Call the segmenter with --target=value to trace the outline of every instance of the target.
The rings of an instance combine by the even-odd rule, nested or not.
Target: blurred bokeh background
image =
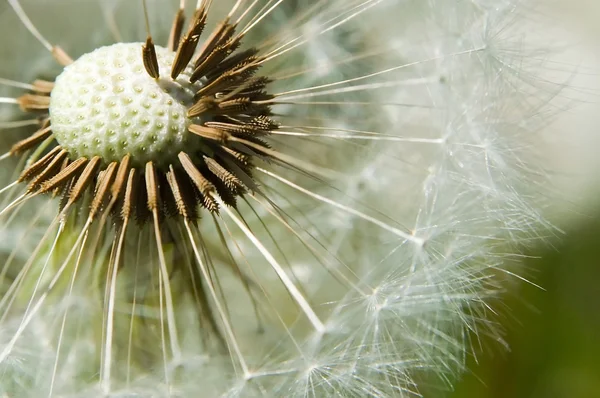
[[[497,320],[504,331],[502,344],[485,336],[470,336],[476,353],[468,358],[468,370],[447,394],[437,391],[426,396],[446,395],[452,398],[588,398],[600,397],[600,172],[598,159],[587,168],[581,166],[581,157],[574,156],[573,167],[557,163],[555,170],[571,170],[562,177],[572,182],[560,187],[577,191],[567,196],[574,201],[565,202],[564,210],[557,217],[566,228],[529,253],[524,268],[519,271],[530,283],[524,281],[516,282],[495,305],[498,310]],[[573,59],[564,61],[578,74],[572,85],[586,92],[589,101],[579,101],[553,121],[551,128],[558,135],[573,134],[575,143],[594,153],[600,152],[600,120],[600,68],[596,69],[600,55],[600,0],[540,0],[545,6],[534,11],[550,14],[544,16],[556,20],[558,25],[572,33]],[[587,173],[584,179],[571,173]]]
[[[587,398],[600,397],[600,219],[596,216],[587,223],[567,233],[567,239],[556,247],[540,251],[541,258],[527,260],[529,279],[544,289],[523,283],[505,296],[501,318],[506,331],[504,338],[510,349],[502,349],[497,342],[482,339],[483,352],[469,359],[469,370],[455,386],[455,390],[448,396],[455,398],[477,397],[486,398]]]
[[[588,204],[582,207],[565,204],[574,220],[563,235],[530,253],[532,258],[526,260],[524,276],[539,287],[524,282],[516,284],[510,292],[504,295],[498,317],[505,331],[504,337],[507,348],[490,339],[474,339],[474,345],[482,344],[478,354],[468,359],[468,371],[447,395],[453,398],[600,398],[600,194],[600,170],[590,163],[588,171],[592,177],[589,181],[595,181],[582,190],[581,199]],[[551,17],[562,23],[577,38],[572,47],[580,46],[581,58],[573,61],[573,65],[579,64],[585,67],[596,64],[600,50],[600,0],[561,0],[550,3]],[[587,128],[591,137],[600,137],[600,119],[597,115],[600,108],[600,92],[596,91],[600,70],[592,66],[585,74],[589,76],[580,87],[591,94],[589,103],[579,103],[560,119],[556,126],[562,134],[568,134],[572,129]]]

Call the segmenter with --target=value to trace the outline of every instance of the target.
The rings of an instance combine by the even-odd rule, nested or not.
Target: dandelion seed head
[[[0,273],[0,366],[7,370],[0,378],[0,389],[18,397],[29,387],[32,396],[286,396],[412,397],[420,394],[419,376],[435,377],[445,387],[461,371],[471,343],[480,333],[500,334],[486,300],[503,290],[496,277],[506,260],[521,253],[515,246],[537,241],[546,224],[538,200],[547,176],[539,172],[533,151],[540,112],[560,87],[540,84],[514,27],[520,2],[368,0],[147,2],[148,26],[139,2],[91,1],[86,6],[102,12],[104,28],[74,29],[72,38],[61,34],[42,12],[23,1],[23,7],[48,43],[19,45],[18,59],[31,57],[21,82],[1,81],[8,109],[25,108],[23,131],[7,131],[8,158],[14,158],[14,174],[0,196],[3,233],[16,235],[0,247],[7,260]],[[37,61],[55,56],[55,41],[76,60],[56,73]],[[83,15],[74,22],[87,26],[80,1],[51,9]],[[0,128],[13,129],[16,121],[2,106]],[[31,349],[44,353],[37,363]],[[31,35],[22,27],[19,40]]]
[[[81,57],[68,67],[57,77],[51,96],[49,111],[54,133],[59,144],[69,151],[70,157],[84,156],[90,158],[100,155],[106,164],[120,160],[129,152],[135,164],[142,165],[151,160],[162,165],[172,163],[181,150],[198,150],[193,148],[197,141],[190,139],[188,128],[192,121],[187,115],[187,109],[194,103],[193,94],[201,87],[201,83],[189,83],[189,77],[194,69],[189,65],[177,80],[165,79],[156,81],[146,73],[140,54],[142,43],[119,44],[97,49]],[[159,67],[165,71],[170,69],[175,53],[157,46],[157,56]],[[197,117],[195,122],[202,123]]]

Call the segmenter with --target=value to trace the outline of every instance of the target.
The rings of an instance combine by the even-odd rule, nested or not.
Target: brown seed
[[[172,67],[171,74],[171,79],[176,79],[189,63],[193,56],[195,51],[201,34],[205,26],[207,15],[205,7],[203,6],[195,12],[187,32],[180,42]]]
[[[200,137],[216,141],[225,144],[229,135],[228,133],[222,130],[215,128],[207,127],[200,125],[193,124],[188,127],[189,131]]]
[[[147,196],[147,206],[150,211],[155,211],[158,207],[159,200],[158,193],[158,186],[156,180],[156,176],[154,164],[152,161],[146,163],[145,172],[145,177]]]
[[[148,35],[145,45],[142,46],[142,53],[143,61],[145,68],[147,72],[152,78],[157,79],[160,77],[158,61],[154,44],[150,35],[149,37]]]
[[[10,153],[14,155],[14,154],[18,154],[23,152],[39,144],[50,136],[52,132],[49,126],[39,130],[35,133],[27,138],[20,141],[15,144],[11,147]]]
[[[173,22],[169,37],[167,48],[171,51],[177,51],[182,32],[185,19],[184,9],[179,9],[176,13]]]
[[[78,174],[80,170],[88,161],[88,159],[84,157],[80,157],[68,165],[68,166],[46,181],[42,183],[38,193],[44,193],[61,186],[68,182],[73,177]]]
[[[100,165],[102,159],[98,156],[94,156],[90,161],[80,175],[77,180],[77,181],[71,190],[69,196],[69,203],[73,203],[77,201],[83,194],[87,188],[96,176],[96,170]]]
[[[18,98],[17,97],[17,101],[22,110],[25,111],[46,110],[49,109],[50,103],[50,97],[45,95],[29,94],[25,94]]]

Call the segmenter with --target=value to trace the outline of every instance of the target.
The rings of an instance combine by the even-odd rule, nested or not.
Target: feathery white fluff
[[[159,288],[157,250],[150,231],[130,232],[116,287],[110,386],[110,396],[417,396],[420,389],[416,380],[434,376],[444,388],[462,368],[473,337],[480,333],[498,333],[487,299],[501,290],[502,266],[553,229],[544,219],[544,208],[554,200],[550,170],[537,160],[548,122],[572,99],[564,94],[570,67],[546,63],[556,49],[538,48],[531,31],[547,22],[537,20],[536,8],[523,1],[298,0],[258,2],[272,11],[251,30],[245,43],[295,40],[287,52],[266,63],[260,74],[277,78],[270,91],[287,92],[274,110],[283,126],[273,134],[273,147],[311,166],[331,170],[332,177],[325,181],[294,170],[276,168],[255,174],[278,210],[265,201],[239,201],[239,212],[259,241],[256,246],[223,210],[216,229],[209,215],[204,215],[195,242],[211,255],[216,289],[241,352],[237,355],[221,318],[214,316],[221,339],[199,311],[189,279],[175,271],[168,281],[175,298],[172,308],[166,308]],[[100,245],[96,257],[84,259],[75,278],[71,262],[36,313],[31,311],[76,242],[82,225],[70,222],[55,243],[53,229],[37,254],[30,256],[57,211],[53,204],[46,204],[39,213],[39,220],[27,226],[37,206],[29,204],[14,217],[2,215],[3,235],[22,234],[23,243],[2,245],[3,257],[16,256],[4,269],[1,338],[0,390],[9,396],[101,396],[108,386],[99,382],[107,334],[104,311],[107,304],[104,287],[114,230]],[[127,41],[142,41],[146,34],[141,7],[137,2],[22,1],[24,9],[49,41],[60,45],[75,58],[117,38]],[[32,37],[5,4],[2,46],[1,77],[28,82],[40,75],[57,75],[50,54]],[[166,37],[178,2],[148,1],[151,30],[157,43]],[[168,329],[159,308],[174,310],[181,356],[173,358],[174,348],[161,340],[161,328]],[[273,262],[280,264],[325,330],[301,309],[273,268]],[[163,248],[170,269],[195,262],[191,244],[182,259],[168,242]],[[214,24],[234,2],[216,3],[209,22]],[[20,269],[29,262],[32,267],[22,285],[11,291]],[[15,96],[20,91],[0,85],[3,96]],[[3,137],[3,146],[9,149],[16,134]],[[231,264],[232,257],[246,276],[241,279]],[[232,251],[223,250],[220,232]],[[208,297],[208,308],[216,312],[214,301]],[[546,80],[550,68],[560,73]],[[7,184],[15,178],[5,171]]]

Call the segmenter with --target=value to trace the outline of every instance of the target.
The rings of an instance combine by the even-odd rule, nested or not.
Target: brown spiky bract
[[[128,155],[119,162],[106,163],[101,157],[73,157],[54,138],[48,113],[54,82],[37,80],[33,83],[34,91],[17,99],[23,111],[41,113],[39,130],[13,145],[11,154],[20,155],[41,145],[49,148],[30,160],[29,165],[21,174],[19,181],[28,183],[26,195],[30,197],[42,193],[61,194],[69,206],[89,194],[90,202],[88,216],[91,221],[104,212],[110,212],[126,225],[133,216],[142,224],[167,216],[178,216],[188,220],[198,219],[198,206],[214,213],[219,211],[219,200],[230,206],[236,206],[236,198],[258,187],[252,176],[253,162],[256,158],[269,159],[273,153],[263,138],[278,126],[270,117],[269,101],[274,97],[265,90],[272,79],[255,76],[262,60],[254,48],[238,51],[244,34],[236,34],[236,25],[224,19],[207,38],[199,51],[196,51],[207,20],[207,7],[200,7],[194,14],[187,29],[184,31],[185,13],[178,9],[167,46],[176,53],[170,72],[160,75],[153,40],[149,35],[141,51],[146,72],[154,79],[176,79],[189,64],[194,67],[190,82],[202,81],[202,86],[194,95],[194,104],[188,108],[188,118],[200,118],[205,122],[190,124],[188,132],[203,143],[198,152],[182,152],[174,159],[148,162],[145,166],[132,166],[137,162]],[[68,57],[65,53],[61,58],[67,64]]]

